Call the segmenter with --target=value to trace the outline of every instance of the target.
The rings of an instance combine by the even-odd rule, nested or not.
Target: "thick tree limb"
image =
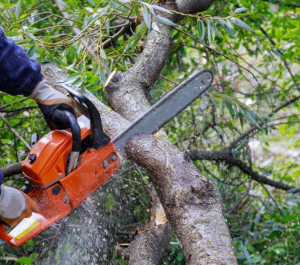
[[[128,120],[132,121],[148,109],[151,106],[145,96],[145,92],[155,83],[168,57],[171,40],[170,35],[170,27],[160,24],[161,33],[152,30],[149,34],[147,38],[143,53],[139,56],[138,60],[132,68],[124,74],[118,73],[116,74],[106,88],[106,97],[112,108]],[[163,254],[169,245],[171,230],[169,223],[158,225],[151,223],[149,230],[137,236],[127,249],[128,253],[130,264],[158,264]],[[156,51],[160,51],[159,57]]]
[[[157,194],[153,187],[151,190],[152,205],[151,214],[151,219],[149,223],[143,231],[138,233],[134,239],[128,247],[123,248],[120,244],[116,250],[119,257],[122,257],[130,262],[130,265],[138,265],[142,264],[153,265],[160,264],[160,261],[166,249],[168,249],[170,244],[171,236],[172,229],[170,224],[167,219],[163,208],[161,204]]]
[[[131,265],[142,265],[140,264],[154,265],[159,264],[162,256],[167,248],[169,247],[171,235],[171,227],[169,223],[164,225],[152,226],[148,229],[140,234],[137,235],[134,240],[130,243],[129,247],[123,247],[119,245],[116,250],[119,257],[123,258],[129,261]]]
[[[143,53],[139,56],[137,61],[131,69],[124,74],[120,73],[116,73],[106,88],[106,98],[113,109],[127,119],[131,120],[143,113],[148,109],[150,105],[145,96],[144,92],[150,88],[154,84],[158,77],[168,58],[171,41],[170,27],[159,23],[159,26],[161,33],[152,29],[148,35]]]
[[[145,96],[145,92],[153,85],[166,61],[169,55],[170,41],[170,27],[161,24],[159,25],[161,33],[152,30],[148,35],[143,53],[139,57],[137,63],[128,71],[124,74],[116,73],[106,88],[106,97],[113,109],[129,120],[133,120],[148,108],[149,104]],[[189,264],[236,264],[235,258],[232,250],[231,241],[224,219],[214,216],[214,212],[209,211],[204,214],[196,211],[194,216],[199,222],[198,224],[201,229],[205,222],[210,223],[210,218],[217,219],[222,223],[225,228],[217,234],[210,234],[205,232],[200,237],[206,237],[206,240],[200,241],[199,237],[195,238],[194,235],[198,229],[192,221],[187,217],[185,222],[178,223],[176,218],[169,219],[177,234],[181,235],[179,238],[185,250],[185,255],[186,259]],[[228,243],[223,249],[224,253],[219,249],[216,251],[212,250],[214,257],[204,254],[201,256],[202,249],[209,249],[213,248],[209,242],[214,240],[211,236],[215,238],[220,238]],[[165,173],[165,161],[160,161],[159,169],[151,177],[152,182],[156,182],[160,179],[164,179]],[[142,148],[142,152],[144,156],[143,141],[137,142],[133,140],[128,143],[128,148],[131,150]],[[180,211],[177,207],[178,205],[171,206],[163,203],[165,211],[174,212]],[[152,167],[154,161],[145,160],[144,163],[137,159],[134,160],[147,168],[147,166]],[[216,200],[214,205],[220,210],[218,214],[222,215],[222,205],[220,200]],[[161,199],[169,195],[163,194],[158,190],[161,188],[155,185],[157,191]],[[220,256],[229,256],[228,261],[220,263]],[[180,152],[170,145],[171,152],[169,157],[173,157],[173,153]],[[182,188],[177,186],[169,185],[169,189],[174,189],[180,192]],[[179,165],[181,171],[187,170],[185,165]],[[185,225],[191,229],[189,233],[181,226]],[[185,190],[184,197],[189,196],[190,190]],[[145,260],[141,259],[140,264],[144,264]],[[155,143],[152,148],[159,148]],[[169,190],[163,192],[169,194]],[[184,207],[185,202],[181,202],[183,206]],[[176,179],[169,180],[176,182]],[[155,155],[156,150],[152,150]],[[166,149],[166,154],[170,151]],[[185,183],[180,184],[185,186]]]
[[[17,162],[19,163],[16,163],[6,166],[2,168],[0,168],[0,171],[3,172],[3,173],[6,178],[13,175],[18,174],[20,174],[22,172],[21,165],[22,162]]]
[[[192,151],[188,152],[189,155],[192,160],[207,160],[219,162],[225,162],[230,165],[236,166],[241,170],[248,175],[254,180],[260,183],[275,187],[276,188],[281,189],[286,191],[291,190],[293,190],[293,192],[300,192],[300,189],[296,189],[295,187],[285,184],[281,182],[275,181],[263,176],[262,176],[257,172],[253,170],[246,164],[242,161],[234,157],[229,150],[225,150],[227,151]]]
[[[151,180],[155,187],[168,218],[172,225],[183,247],[183,250],[187,264],[197,265],[220,264],[237,264],[235,258],[228,229],[222,211],[222,204],[220,196],[218,192],[211,182],[203,177],[191,162],[187,162],[184,158],[184,154],[170,144],[151,136],[137,136],[129,140],[125,149],[129,157],[145,168],[149,172]]]

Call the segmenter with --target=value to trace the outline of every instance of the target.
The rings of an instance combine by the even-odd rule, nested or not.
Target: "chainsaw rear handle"
[[[88,110],[90,120],[91,124],[91,138],[92,144],[95,149],[105,146],[110,142],[110,138],[104,133],[101,118],[99,112],[95,106],[88,98],[67,86],[63,85],[64,88],[69,92],[72,97],[84,107]]]

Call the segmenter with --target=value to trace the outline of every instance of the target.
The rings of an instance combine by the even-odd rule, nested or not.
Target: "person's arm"
[[[54,89],[50,86],[42,79],[41,68],[38,62],[29,58],[24,50],[13,42],[14,41],[6,37],[0,27],[0,90],[12,95],[20,95],[29,96],[37,102],[44,115],[45,118],[51,129],[62,129],[69,128],[69,120],[64,111],[70,111],[75,117],[73,100]],[[16,189],[2,185],[4,175],[0,171],[0,220],[8,225],[12,226],[18,223],[25,217],[30,217],[32,213],[36,208],[35,202],[27,195]]]
[[[62,129],[69,128],[69,121],[67,117],[64,113],[69,110],[75,117],[74,111],[75,105],[74,101],[63,94],[54,89],[43,80],[40,64],[35,60],[30,59],[22,48],[15,44],[13,40],[8,38],[4,35],[4,31],[0,27],[0,90],[12,95],[20,95],[29,96],[37,102],[44,115],[45,118],[51,129]],[[61,114],[55,116],[55,112]]]
[[[16,189],[2,185],[3,179],[4,177],[2,172],[0,170],[0,220],[6,224],[10,226],[16,225],[18,223],[23,219],[32,215],[32,211],[38,210],[36,204],[29,196],[22,192]]]
[[[12,95],[20,95],[29,96],[38,83],[42,81],[42,77],[40,65],[37,61],[29,58],[24,50],[19,46],[15,44],[13,40],[8,38],[4,35],[4,31],[0,28],[0,90]]]

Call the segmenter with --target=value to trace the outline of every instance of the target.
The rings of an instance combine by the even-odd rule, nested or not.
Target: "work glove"
[[[75,104],[74,100],[54,89],[44,81],[39,82],[31,94],[30,97],[35,100],[43,113],[46,120],[49,126],[52,130],[57,129],[63,129],[70,128],[69,119],[64,111],[69,111],[75,116],[74,108],[75,110]]]
[[[9,226],[13,226],[19,223],[23,219],[31,216],[32,211],[38,210],[36,204],[29,196],[22,192],[14,188],[9,187],[2,185],[0,187],[0,220]],[[2,183],[3,177],[2,171],[0,174],[0,183]]]

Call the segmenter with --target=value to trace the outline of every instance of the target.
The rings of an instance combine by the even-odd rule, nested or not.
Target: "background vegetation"
[[[24,1],[0,1],[0,24],[6,34],[26,49],[29,56],[38,60],[51,62],[68,71],[69,77],[63,83],[79,86],[92,92],[105,102],[103,87],[109,74],[115,69],[124,71],[130,68],[143,48],[143,43],[150,28],[158,30],[161,22],[173,26],[172,47],[169,60],[149,97],[153,103],[192,73],[204,67],[211,68],[215,75],[215,80],[211,90],[165,128],[173,143],[186,152],[205,176],[213,181],[222,195],[225,215],[227,219],[239,264],[300,264],[299,236],[299,198],[293,187],[299,187],[300,165],[299,100],[300,94],[299,77],[299,5],[294,1],[216,1],[207,12],[187,16],[177,24],[164,19],[152,11],[159,9],[155,2],[128,1],[66,0],[48,1],[24,0]],[[26,156],[31,135],[34,131],[43,136],[48,130],[40,112],[33,101],[20,96],[14,97],[0,93],[0,167],[20,161]],[[103,199],[107,212],[120,211],[119,218],[112,220],[117,228],[116,239],[119,243],[130,241],[138,225],[143,227],[149,216],[149,180],[143,170],[132,164],[122,173],[124,178],[119,186],[120,195],[116,197],[108,190]],[[0,241],[0,264],[13,263],[32,264],[39,255],[33,239],[20,250],[9,249]],[[163,264],[185,264],[179,243],[174,234],[171,243],[171,251],[165,255]],[[7,179],[6,184],[21,187],[23,183],[21,175]],[[80,38],[88,39],[95,49],[92,57]],[[117,259],[111,250],[111,264],[127,264]],[[264,182],[265,178],[272,180],[271,186]],[[80,30],[76,35],[72,30],[72,26]],[[215,156],[211,158],[206,151],[211,151]],[[59,7],[69,13],[66,17]],[[228,149],[233,155],[228,157]],[[284,187],[278,184],[290,185]]]

